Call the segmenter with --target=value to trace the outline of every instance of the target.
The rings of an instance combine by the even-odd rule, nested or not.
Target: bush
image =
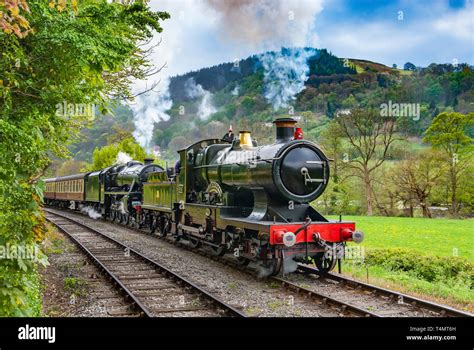
[[[29,273],[25,273],[22,271],[13,271],[2,266],[0,269],[0,278],[2,281],[2,286],[0,286],[0,317],[22,317],[22,316],[37,317],[41,315],[42,305],[42,297],[40,279],[38,271],[35,269]]]
[[[444,282],[455,281],[467,285],[470,289],[474,289],[474,265],[466,259],[458,257],[448,257],[425,255],[419,253],[408,249],[392,248],[384,249],[371,249],[366,252],[364,263],[370,266],[378,265],[392,271],[404,271],[416,277],[430,282],[439,281]]]

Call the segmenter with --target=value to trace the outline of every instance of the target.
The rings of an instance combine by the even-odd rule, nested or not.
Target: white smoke
[[[283,275],[290,274],[297,270],[298,266],[298,263],[292,258],[285,258],[283,262],[283,266],[282,273]]]
[[[259,56],[261,62],[264,69],[264,95],[268,102],[271,103],[275,110],[288,107],[289,103],[295,99],[296,94],[303,90],[305,86],[304,84],[308,77],[309,73],[309,67],[307,63],[308,58],[316,54],[316,51],[312,49],[291,48],[283,49],[278,52],[268,52]]]
[[[93,208],[88,206],[82,206],[81,204],[80,209],[81,213],[88,215],[91,218],[95,220],[103,216],[98,212]]]
[[[273,272],[273,268],[263,266],[259,264],[256,266],[257,278],[262,279],[269,277]]]
[[[234,96],[238,96],[239,92],[239,87],[238,85],[232,90],[231,94]]]
[[[115,163],[118,164],[125,164],[133,159],[131,156],[124,152],[120,151],[119,152],[116,157]]]
[[[153,134],[154,124],[164,120],[164,121],[169,120],[170,116],[166,113],[172,106],[172,101],[169,92],[169,81],[168,78],[160,88],[161,90],[157,92],[151,91],[137,97],[134,104],[130,104],[134,115],[134,120],[135,130],[133,135],[137,141],[143,148],[148,149],[152,147],[151,143]]]
[[[192,77],[186,81],[184,85],[185,91],[188,97],[193,98],[202,98],[199,105],[197,114],[201,120],[205,120],[212,114],[216,112],[216,108],[212,105],[212,94],[208,91],[203,88],[201,84],[196,84],[195,79]]]

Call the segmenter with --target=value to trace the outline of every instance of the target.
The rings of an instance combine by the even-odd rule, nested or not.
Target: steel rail
[[[59,224],[54,222],[50,218],[46,217],[46,220],[54,225],[62,232],[68,236],[92,261],[95,265],[99,268],[112,280],[114,284],[118,285],[121,293],[124,294],[125,299],[130,298],[135,308],[139,311],[141,316],[151,317],[153,316],[149,310],[138,299],[119,279],[113,272],[109,269],[81,242],[70,232]]]
[[[352,314],[356,316],[369,317],[382,317],[382,316],[370,311],[363,309],[327,295],[316,292],[307,288],[302,287],[292,282],[291,282],[279,277],[273,276],[271,278],[281,284],[282,286],[291,291],[295,291],[297,293],[306,294],[306,295],[321,301],[323,303],[335,307],[340,308],[341,313],[347,313]]]
[[[158,262],[147,257],[139,252],[98,230],[88,225],[64,215],[57,213],[45,208],[42,209],[51,214],[67,220],[79,226],[97,234],[124,249],[148,264],[159,270],[166,275],[169,279],[176,280],[196,291],[218,307],[223,309],[228,315],[236,317],[247,317],[247,315],[208,292],[182,276],[172,271]],[[78,242],[80,246],[84,248],[88,255],[93,256],[94,261],[98,261],[101,267],[104,268],[107,273],[113,275],[90,251],[81,244],[66,230],[60,227],[61,231],[65,232],[68,236],[72,237],[75,242]],[[116,276],[112,276],[126,293],[130,292],[130,296],[136,305],[141,308],[146,308],[119,280]],[[150,312],[144,311],[144,314],[149,317],[153,316]]]
[[[378,293],[392,298],[396,297],[404,302],[413,306],[414,307],[423,308],[438,313],[442,316],[451,317],[474,317],[474,315],[470,313],[455,309],[449,306],[428,301],[396,291],[373,285],[347,277],[330,273],[322,274],[315,268],[307,265],[299,264],[298,267],[298,271],[302,273],[315,275],[342,283],[354,286],[371,292],[374,294]]]

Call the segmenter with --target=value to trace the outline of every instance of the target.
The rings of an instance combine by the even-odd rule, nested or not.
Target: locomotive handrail
[[[217,163],[205,165],[195,166],[194,169],[205,168],[220,166],[225,165],[248,165],[251,163],[236,162],[232,162],[234,163]],[[252,162],[268,162],[268,163],[272,161],[278,160],[282,158],[282,156],[278,157],[270,158],[263,159],[260,159],[252,160]]]

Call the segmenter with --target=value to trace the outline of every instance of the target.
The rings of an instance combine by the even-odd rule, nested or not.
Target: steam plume
[[[304,89],[304,84],[307,79],[309,72],[309,67],[307,63],[308,58],[316,54],[316,50],[310,49],[290,48],[292,49],[283,49],[279,52],[268,52],[259,56],[264,69],[264,80],[265,88],[264,95],[268,102],[272,104],[273,108],[277,110],[281,108],[288,107],[289,103],[295,99],[295,95]]]
[[[116,157],[115,163],[121,164],[125,164],[133,159],[132,158],[132,157],[126,153],[121,151],[120,150]]]
[[[170,116],[166,113],[172,106],[172,102],[169,91],[169,80],[167,79],[159,92],[152,91],[146,94],[138,96],[135,102],[131,107],[133,111],[135,130],[133,135],[137,141],[143,148],[148,149],[152,146],[151,144],[153,133],[154,124],[164,120],[164,121],[169,120]]]
[[[210,115],[216,112],[216,108],[212,105],[212,94],[208,91],[203,88],[202,85],[196,83],[194,78],[189,78],[185,83],[184,87],[187,95],[191,98],[201,98],[201,101],[199,105],[197,114],[202,120],[206,120]]]

